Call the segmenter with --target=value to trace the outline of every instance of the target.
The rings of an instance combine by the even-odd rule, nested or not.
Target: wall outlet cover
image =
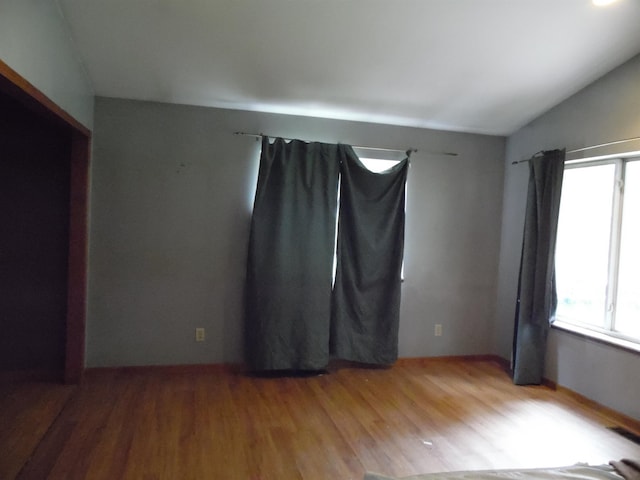
[[[205,329],[200,327],[195,329],[195,339],[197,342],[201,342],[205,341]]]

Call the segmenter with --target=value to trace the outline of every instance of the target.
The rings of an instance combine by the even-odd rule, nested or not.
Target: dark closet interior
[[[65,365],[65,352],[68,282],[69,239],[70,159],[72,137],[69,130],[32,111],[10,96],[0,93],[0,333],[0,372],[32,372],[62,375]]]

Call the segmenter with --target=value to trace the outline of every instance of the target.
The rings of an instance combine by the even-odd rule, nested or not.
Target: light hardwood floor
[[[0,479],[222,479],[226,480],[317,479],[361,479],[366,470],[397,476],[439,471],[558,466],[584,462],[599,464],[624,457],[640,458],[640,446],[604,428],[620,424],[620,420],[567,394],[544,387],[516,387],[498,364],[488,361],[444,361],[402,362],[390,369],[339,368],[327,375],[283,378],[255,378],[218,369],[172,369],[112,370],[90,372],[80,387],[41,384],[22,387],[24,392],[1,389],[0,410]]]

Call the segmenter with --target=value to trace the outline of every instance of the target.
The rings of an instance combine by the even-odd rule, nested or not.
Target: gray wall
[[[98,366],[238,362],[242,360],[242,295],[250,217],[257,174],[260,143],[252,138],[232,135],[234,131],[263,132],[302,139],[363,145],[421,149],[413,157],[409,175],[405,267],[400,328],[400,353],[401,357],[474,354],[484,354],[491,351],[502,202],[504,138],[321,119],[97,98],[95,116],[91,224],[89,303],[87,334],[87,365]],[[194,343],[194,327],[206,327],[206,343]],[[459,157],[429,155],[427,151],[456,151]],[[443,324],[443,337],[433,337],[435,323]]]
[[[513,329],[513,321],[528,172],[527,164],[511,165],[512,161],[528,158],[539,150],[565,147],[569,150],[632,137],[640,136],[640,56],[637,56],[543,115],[509,137],[507,147],[503,211],[494,351],[509,359]],[[640,418],[640,383],[637,378],[640,367],[640,354],[635,354],[587,340],[559,330],[553,330],[550,338],[545,376],[589,398],[636,418]],[[637,143],[614,146],[620,153],[629,149],[640,150]],[[592,155],[614,153],[611,149],[592,150]]]
[[[91,130],[93,123],[93,89],[76,52],[65,21],[56,2],[51,0],[1,0],[0,5],[0,59],[46,95],[59,106]]]

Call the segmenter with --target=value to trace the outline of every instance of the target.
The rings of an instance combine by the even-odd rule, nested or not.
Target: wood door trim
[[[88,190],[91,141],[91,131],[73,117],[0,59],[0,91],[19,101],[27,108],[68,131],[71,139],[70,167],[71,173],[70,183],[68,269],[68,285],[66,329],[65,364],[64,378],[66,383],[80,383],[84,370],[86,309],[87,303],[88,228],[89,188]]]
[[[61,123],[70,127],[76,132],[86,137],[91,137],[91,131],[53,101],[13,69],[0,59],[0,90],[19,100],[29,108],[44,116],[55,119],[59,124]]]
[[[90,143],[88,138],[75,132],[72,136],[70,167],[69,234],[68,267],[67,327],[64,377],[66,383],[80,383],[84,370],[85,344],[85,332],[87,297],[88,234],[88,221],[89,193],[88,188],[89,176]]]

